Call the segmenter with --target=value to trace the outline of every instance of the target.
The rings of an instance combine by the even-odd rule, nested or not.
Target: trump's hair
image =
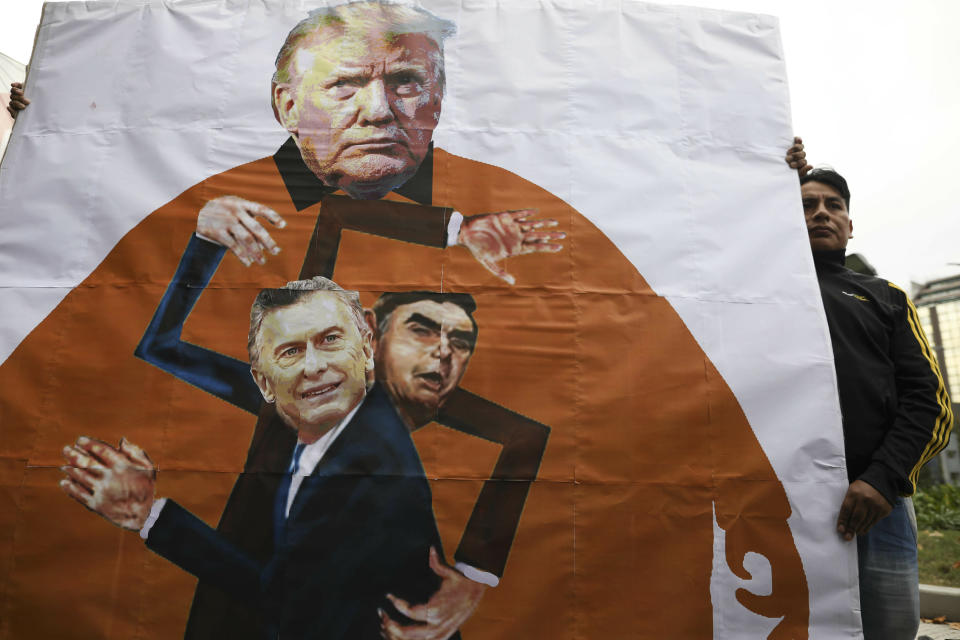
[[[324,7],[313,10],[290,31],[276,58],[275,71],[272,79],[274,84],[290,82],[293,78],[290,69],[290,61],[304,39],[317,34],[327,34],[333,38],[352,31],[366,32],[375,27],[385,27],[385,36],[389,38],[407,34],[424,34],[438,46],[438,56],[433,60],[438,83],[442,90],[445,84],[443,45],[445,39],[455,34],[457,26],[452,21],[441,18],[421,7],[385,1],[360,0],[330,7]]]
[[[270,311],[294,305],[315,292],[329,292],[336,296],[349,310],[355,322],[361,337],[366,336],[370,331],[364,317],[364,311],[357,291],[345,290],[333,281],[321,276],[316,276],[309,279],[288,282],[283,288],[271,288],[260,290],[251,308],[250,317],[250,324],[247,347],[251,365],[256,365],[260,350],[260,330],[264,319]]]

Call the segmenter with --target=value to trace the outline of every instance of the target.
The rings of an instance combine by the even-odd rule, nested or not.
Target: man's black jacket
[[[814,261],[832,341],[842,415],[848,474],[850,481],[860,479],[874,487],[892,504],[899,495],[911,495],[915,490],[919,469],[946,447],[953,420],[950,402],[936,361],[921,326],[916,309],[901,289],[883,279],[854,272],[844,266],[844,251],[814,252]]]

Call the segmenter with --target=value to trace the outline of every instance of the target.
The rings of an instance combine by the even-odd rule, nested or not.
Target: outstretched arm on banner
[[[559,224],[553,219],[535,219],[536,211],[529,209],[464,216],[451,243],[465,247],[483,267],[512,286],[516,280],[500,265],[504,259],[534,253],[554,253],[563,249],[561,242],[566,236],[565,232],[549,230]],[[266,254],[277,255],[281,250],[260,221],[265,219],[278,228],[284,228],[287,222],[272,209],[264,205],[235,196],[223,196],[209,201],[201,210],[198,219],[197,233],[203,238],[214,242],[230,250],[247,266],[266,263]]]

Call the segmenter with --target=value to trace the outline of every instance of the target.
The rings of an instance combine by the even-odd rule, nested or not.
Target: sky
[[[863,254],[877,269],[880,275],[906,288],[913,283],[960,273],[960,161],[956,160],[960,146],[960,74],[960,40],[955,33],[960,21],[960,3],[953,0],[913,0],[910,4],[896,0],[804,0],[700,0],[696,2],[661,2],[767,14],[779,17],[791,97],[794,132],[803,137],[809,160],[816,165],[830,165],[844,175],[850,184],[854,235],[848,250]],[[38,0],[18,0],[0,9],[0,52],[27,64],[43,3]]]

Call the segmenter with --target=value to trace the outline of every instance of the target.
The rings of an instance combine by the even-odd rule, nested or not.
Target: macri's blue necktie
[[[292,459],[286,473],[278,490],[278,521],[283,522],[286,518],[286,509],[289,498],[289,493],[293,476],[296,472],[299,466],[300,457],[306,445],[298,442],[293,453]]]

